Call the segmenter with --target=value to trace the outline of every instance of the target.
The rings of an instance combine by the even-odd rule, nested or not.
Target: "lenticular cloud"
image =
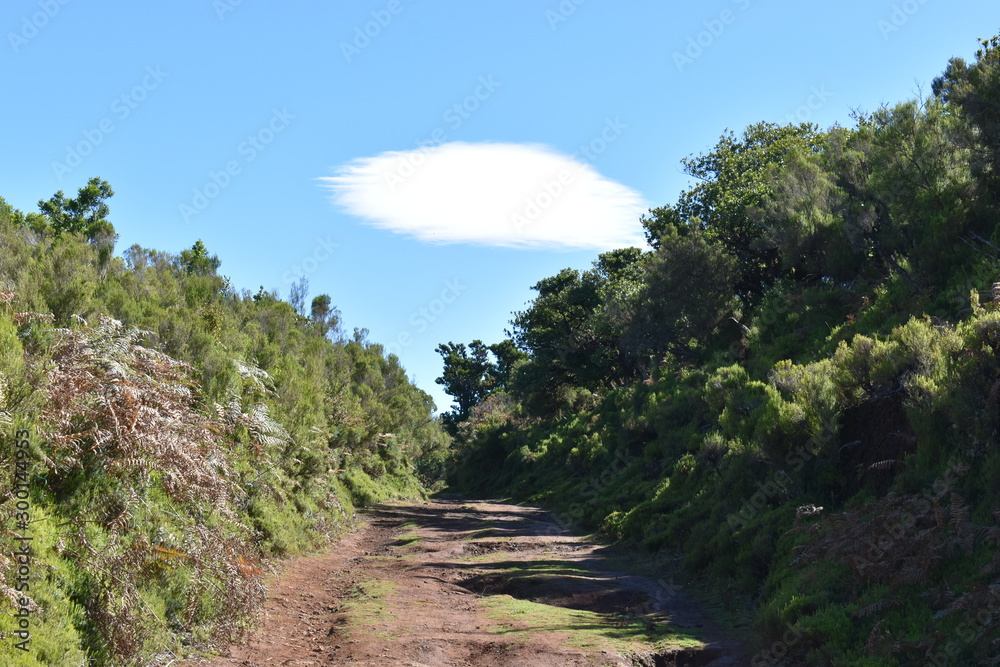
[[[638,192],[601,176],[591,165],[539,145],[461,143],[457,142],[357,159],[339,168],[334,176],[319,179],[334,192],[334,203],[373,226],[433,243],[465,243],[519,248],[606,249],[645,245],[639,218],[649,207]]]

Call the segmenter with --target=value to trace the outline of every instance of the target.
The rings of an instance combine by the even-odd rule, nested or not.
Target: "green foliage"
[[[522,364],[515,361],[509,385],[511,391],[528,405],[535,414],[551,414],[567,407],[565,397],[580,390],[597,391],[624,380],[633,378],[642,370],[636,355],[627,353],[620,345],[623,329],[634,312],[646,256],[637,249],[623,249],[602,254],[594,263],[594,269],[583,272],[567,269],[532,286],[539,294],[527,310],[514,314],[512,338],[518,349],[528,355]]]
[[[835,181],[834,175],[825,165],[825,155],[803,147],[798,147],[789,151],[782,162],[772,166],[770,172],[772,195],[754,212],[765,231],[764,238],[778,250],[784,271],[803,280],[827,275],[837,280],[849,280],[858,274],[863,260],[862,248],[856,242],[852,245],[842,210],[847,206],[847,196]]]
[[[435,381],[444,386],[447,392],[454,397],[458,405],[457,410],[447,415],[447,421],[453,424],[468,419],[472,408],[489,394],[494,388],[498,387],[499,373],[498,366],[489,360],[491,349],[479,340],[474,340],[467,349],[464,344],[451,343],[439,345],[436,351],[443,356],[444,370],[442,376]]]
[[[328,333],[339,334],[340,320],[340,314],[338,310],[332,306],[331,296],[323,294],[316,297],[312,300],[310,314],[310,318],[324,335]]]
[[[712,240],[718,241],[737,261],[739,279],[737,294],[750,304],[760,296],[763,287],[775,279],[775,250],[767,240],[763,228],[754,221],[753,211],[763,207],[772,197],[772,185],[768,175],[771,169],[782,163],[786,155],[797,150],[815,150],[821,138],[812,124],[781,126],[769,123],[758,123],[747,128],[739,138],[732,132],[725,133],[709,153],[681,160],[686,173],[698,180],[696,185],[681,193],[676,204],[652,210],[650,217],[642,219],[650,244],[657,248],[668,229],[694,228],[704,230]]]
[[[61,190],[47,201],[39,200],[39,209],[49,218],[52,229],[57,236],[66,233],[83,233],[89,240],[94,241],[103,236],[114,236],[114,228],[106,221],[110,210],[105,201],[115,194],[107,182],[98,178],[91,178],[86,186],[80,188],[76,199],[67,199]]]
[[[661,358],[669,354],[685,358],[707,343],[711,334],[727,315],[733,314],[737,306],[735,260],[724,252],[719,244],[710,242],[701,232],[693,231],[682,236],[673,229],[661,235],[657,252],[646,264],[646,271],[623,333],[621,345],[632,357],[640,359]]]
[[[200,238],[190,249],[182,251],[180,255],[180,262],[184,270],[187,274],[208,275],[214,275],[221,264],[217,256],[209,256],[208,252]]]
[[[261,599],[266,559],[303,553],[326,545],[351,525],[354,507],[363,502],[423,495],[421,483],[438,484],[450,444],[428,395],[411,384],[404,369],[377,344],[339,338],[338,317],[328,296],[317,297],[311,319],[267,291],[237,293],[218,271],[221,262],[199,241],[178,255],[132,246],[119,258],[110,258],[110,240],[99,233],[111,192],[103,181],[94,180],[72,201],[60,193],[42,205],[45,215],[24,215],[0,201],[0,451],[2,480],[10,489],[15,428],[30,432],[36,590],[32,590],[32,657],[21,656],[6,636],[0,651],[1,664],[147,664],[155,654],[177,653],[240,636]],[[0,557],[0,633],[10,631],[13,576],[10,558]],[[5,531],[12,526],[14,505],[10,495],[0,506]]]
[[[76,199],[67,199],[62,191],[58,191],[49,201],[38,201],[40,210],[47,220],[47,225],[43,218],[31,220],[31,226],[37,230],[50,229],[58,239],[62,234],[82,234],[97,249],[100,274],[102,278],[106,272],[113,253],[114,244],[118,237],[113,226],[107,219],[109,208],[105,201],[115,194],[107,182],[98,178],[91,178],[85,186],[79,189]]]
[[[988,179],[990,187],[996,187],[1000,176],[1000,124],[997,114],[997,109],[1000,102],[1000,37],[981,40],[981,47],[976,54],[976,62],[970,65],[960,58],[952,58],[943,74],[933,82],[933,92],[949,105],[956,107],[963,118],[978,131],[978,135],[969,141],[980,158],[974,164],[981,177]]]
[[[655,253],[603,254],[592,272],[565,271],[536,283],[537,299],[514,317],[514,340],[527,356],[516,364],[510,391],[480,400],[460,430],[451,481],[457,488],[546,502],[565,520],[653,551],[683,550],[683,566],[714,581],[725,596],[746,596],[756,604],[759,640],[753,664],[995,664],[999,640],[1000,453],[1000,226],[1000,159],[1000,36],[984,41],[973,65],[954,59],[934,86],[934,99],[909,101],[857,116],[854,128],[781,127],[764,122],[724,136],[710,152],[683,162],[698,183],[642,220]]]
[[[56,516],[43,516],[31,525],[32,551],[36,560],[32,572],[33,580],[27,596],[33,604],[29,606],[31,640],[28,651],[14,650],[10,645],[19,640],[10,633],[16,630],[13,612],[7,604],[0,620],[0,630],[7,645],[2,652],[4,664],[20,667],[39,667],[45,665],[83,664],[88,655],[81,646],[87,639],[82,631],[85,621],[85,609],[74,597],[79,583],[79,575],[73,560],[60,553],[60,537],[63,532],[58,526]],[[10,525],[14,520],[4,508],[3,515],[6,525]],[[3,438],[8,442],[13,440],[14,432],[3,432]],[[5,576],[12,578],[9,572],[10,563],[3,562]],[[10,589],[11,602],[22,596]]]

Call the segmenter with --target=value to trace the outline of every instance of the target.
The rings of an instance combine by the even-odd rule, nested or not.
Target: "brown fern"
[[[974,532],[969,517],[969,511],[967,503],[961,497],[953,492],[950,497],[950,514],[949,525],[955,534],[955,544],[967,554],[973,550]]]
[[[883,628],[883,621],[879,620],[873,627],[868,637],[863,650],[866,654],[887,657],[893,652],[893,639],[891,634],[887,629]]]
[[[96,329],[57,330],[46,391],[48,400],[39,433],[51,444],[44,463],[54,484],[82,469],[90,477],[107,477],[116,483],[84,512],[68,518],[63,551],[76,559],[92,583],[93,594],[86,604],[86,613],[116,659],[126,664],[141,648],[154,627],[168,624],[145,605],[139,592],[145,577],[156,571],[155,563],[188,569],[186,622],[205,622],[204,599],[213,600],[211,629],[219,638],[234,639],[245,630],[264,599],[261,562],[250,541],[254,532],[238,521],[234,510],[239,492],[225,445],[238,421],[255,442],[273,444],[285,435],[263,408],[231,410],[232,422],[204,412],[199,402],[192,367],[138,344],[144,333],[105,318]],[[158,506],[155,516],[145,504],[146,490],[156,484],[170,500],[170,507]],[[155,525],[160,536],[154,545],[134,527]]]
[[[885,460],[874,463],[867,467],[867,472],[875,470],[880,471],[889,470],[898,465],[898,461],[895,459],[888,459],[890,460]]]
[[[946,524],[945,521],[945,517],[940,505],[936,499],[933,504],[933,508],[936,522],[938,528],[944,529]]]

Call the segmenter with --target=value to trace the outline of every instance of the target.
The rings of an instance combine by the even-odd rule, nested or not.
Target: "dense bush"
[[[590,290],[585,300],[571,298],[580,275],[566,271],[535,286],[540,296],[514,320],[516,342],[527,355],[499,410],[476,411],[457,430],[460,451],[451,480],[460,487],[548,502],[568,520],[654,551],[681,551],[691,572],[709,577],[726,599],[750,599],[757,609],[758,649],[753,664],[828,665],[997,664],[1000,653],[1000,447],[1000,218],[996,150],[1000,38],[985,41],[974,65],[955,59],[934,86],[936,96],[857,115],[855,127],[751,125],[741,136],[726,133],[710,153],[683,161],[698,183],[644,220],[653,250],[634,260],[627,290]],[[608,337],[613,363],[588,367],[603,376],[573,371],[579,353],[591,355],[597,331]],[[582,384],[590,390],[588,402],[557,400]]]
[[[356,506],[395,497],[416,497],[437,480],[450,440],[434,417],[431,398],[411,384],[397,360],[359,334],[343,338],[328,296],[309,316],[265,291],[237,293],[217,271],[221,263],[199,242],[177,255],[132,246],[118,259],[108,252],[113,234],[104,200],[113,193],[94,178],[75,200],[59,195],[42,206],[43,214],[23,214],[0,201],[0,456],[3,460],[0,518],[7,543],[18,546],[31,537],[31,589],[18,590],[18,562],[7,550],[0,560],[0,662],[6,665],[77,664],[166,664],[182,653],[240,636],[255,619],[264,596],[263,578],[270,558],[299,554],[328,544],[351,524]],[[18,650],[18,609],[30,614],[31,651]],[[27,523],[19,516],[18,501],[31,506]],[[95,225],[78,229],[82,210]],[[297,285],[299,302],[308,287]]]

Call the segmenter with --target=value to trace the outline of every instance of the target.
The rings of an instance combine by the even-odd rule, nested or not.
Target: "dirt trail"
[[[207,663],[184,663],[228,667],[333,665],[433,667],[444,666],[536,666],[743,665],[734,643],[719,638],[694,603],[670,583],[627,573],[612,549],[589,543],[565,530],[541,509],[494,502],[438,500],[422,504],[379,507],[368,513],[364,527],[343,540],[326,556],[293,560],[271,588],[263,626],[246,645],[230,648],[226,656]]]

